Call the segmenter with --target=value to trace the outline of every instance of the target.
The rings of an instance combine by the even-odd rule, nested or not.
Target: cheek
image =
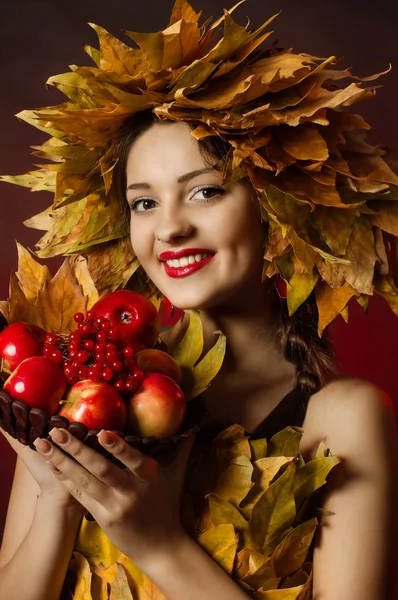
[[[141,263],[146,261],[150,255],[152,247],[150,231],[148,229],[148,224],[138,222],[132,218],[130,225],[130,237],[132,248],[138,259]]]

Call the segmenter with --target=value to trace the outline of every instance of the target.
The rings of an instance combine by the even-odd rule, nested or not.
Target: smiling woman
[[[131,285],[153,299],[167,297],[178,309],[197,309],[203,326],[205,351],[213,345],[214,333],[221,330],[227,337],[227,352],[222,368],[202,397],[208,423],[196,440],[189,440],[166,466],[130,447],[115,432],[101,431],[97,439],[119,462],[112,463],[65,430],[51,430],[49,439],[36,439],[36,453],[4,434],[20,458],[0,558],[0,596],[12,600],[57,600],[62,596],[97,600],[139,597],[200,600],[237,600],[249,597],[270,600],[377,600],[394,597],[389,582],[394,531],[396,433],[390,401],[382,391],[366,381],[337,378],[323,329],[355,298],[364,306],[374,292],[384,297],[395,311],[398,286],[396,205],[398,177],[379,149],[366,141],[367,122],[343,109],[374,92],[359,79],[335,67],[333,57],[325,60],[287,50],[261,49],[270,33],[239,26],[228,11],[212,28],[198,25],[200,15],[184,0],[176,1],[168,29],[156,34],[128,34],[140,48],[130,48],[96,25],[101,49],[85,48],[95,64],[51,79],[71,97],[57,108],[23,113],[22,117],[50,133],[49,144],[41,146],[38,154],[55,163],[56,177],[47,164],[23,178],[7,179],[33,187],[44,184],[55,190],[55,204],[45,221],[48,231],[39,244],[43,252],[83,253],[99,291]],[[162,340],[172,352],[191,321],[187,311]],[[19,575],[29,569],[28,586]],[[222,26],[219,39],[213,32]],[[40,215],[30,222],[44,222]]]

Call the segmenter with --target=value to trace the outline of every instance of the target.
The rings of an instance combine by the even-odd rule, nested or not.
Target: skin
[[[228,351],[223,368],[205,396],[208,410],[224,426],[236,421],[252,432],[294,385],[295,369],[284,358],[274,333],[273,287],[260,281],[265,232],[249,188],[237,182],[220,193],[197,191],[201,186],[222,187],[222,176],[214,170],[188,178],[187,173],[210,168],[185,124],[155,125],[143,134],[132,147],[127,167],[127,198],[132,207],[131,228],[133,249],[153,282],[177,307],[199,309],[204,327],[206,346],[212,345],[213,331],[221,328],[228,338]],[[69,434],[61,441],[58,430],[49,434],[57,446],[47,440],[36,440],[37,455],[10,439],[24,466],[18,468],[0,560],[0,596],[13,600],[57,600],[73,546],[73,533],[77,532],[81,507],[86,507],[117,546],[137,563],[170,600],[242,600],[248,596],[186,535],[179,521],[180,493],[192,441],[182,446],[174,462],[166,468],[126,445],[121,439],[102,431],[98,440],[128,468],[122,471]],[[391,541],[395,525],[393,517],[396,440],[391,403],[376,386],[357,380],[341,380],[328,385],[309,400],[300,452],[308,459],[322,438],[342,462],[329,480],[323,506],[335,515],[321,518],[323,526],[314,555],[314,600],[377,600],[395,597],[386,587]],[[205,268],[184,279],[170,279],[158,257],[162,251],[196,247],[211,249],[216,256]],[[187,323],[183,320],[165,338],[170,347],[182,336]],[[23,569],[30,586],[25,586],[18,574]],[[32,575],[40,570],[39,584]],[[41,551],[28,554],[34,546]]]

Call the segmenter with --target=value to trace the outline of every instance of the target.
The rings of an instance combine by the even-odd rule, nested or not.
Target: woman
[[[227,335],[228,351],[222,370],[203,398],[217,430],[236,423],[252,434],[272,433],[290,424],[303,426],[300,454],[310,460],[322,439],[342,463],[330,476],[322,506],[326,511],[314,555],[314,598],[329,600],[357,597],[366,600],[388,598],[387,582],[389,569],[393,499],[392,479],[395,442],[392,405],[379,389],[362,380],[328,380],[332,371],[327,349],[316,335],[317,314],[310,291],[292,318],[287,318],[285,302],[276,294],[274,277],[262,281],[265,254],[272,265],[271,236],[275,231],[259,200],[260,172],[250,169],[234,178],[242,164],[243,150],[261,169],[272,156],[253,152],[270,142],[263,138],[261,144],[245,147],[248,137],[239,143],[223,129],[223,143],[215,142],[216,136],[198,135],[198,126],[205,127],[196,109],[195,118],[163,103],[131,120],[121,111],[123,127],[112,130],[112,144],[105,147],[101,169],[107,189],[107,166],[117,164],[119,196],[124,196],[130,211],[129,224],[132,250],[152,284],[177,307],[199,309],[205,333],[205,347],[212,346],[213,331],[220,329]],[[104,431],[99,434],[100,443],[128,467],[123,471],[68,434],[54,429],[50,440],[36,440],[37,454],[7,436],[19,458],[1,554],[0,593],[8,599],[59,599],[84,509],[88,510],[118,549],[133,561],[169,600],[180,599],[246,598],[246,592],[230,579],[185,532],[179,516],[180,497],[192,441],[184,444],[173,463],[165,468],[125,444],[123,440]],[[188,325],[185,318],[163,336],[166,344],[172,349]],[[233,174],[227,170],[225,151],[236,148]],[[297,208],[293,221],[308,218],[307,206]],[[173,20],[179,24],[181,6],[177,3]],[[275,192],[268,186],[268,196],[276,206]],[[197,24],[191,13],[184,12],[187,21]],[[291,288],[301,289],[291,275]],[[289,294],[290,309],[298,299]],[[256,98],[270,93],[265,87]],[[303,159],[303,169],[312,160]],[[295,257],[301,255],[296,242]],[[304,272],[294,274],[305,279]]]

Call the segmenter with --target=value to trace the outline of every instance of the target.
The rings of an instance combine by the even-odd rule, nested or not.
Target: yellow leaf
[[[185,369],[192,370],[202,354],[204,341],[203,338],[203,329],[200,317],[198,311],[192,310],[189,313],[189,323],[186,331],[181,341],[170,354],[184,372]]]
[[[121,553],[111,541],[95,521],[91,521],[84,517],[81,524],[75,546],[77,551],[83,553],[92,563],[97,564],[100,568],[105,570],[111,568],[120,560]]]
[[[298,453],[303,431],[300,427],[293,427],[289,426],[276,434],[272,437],[269,443],[268,455],[269,457],[278,456],[295,457]]]
[[[253,507],[258,501],[264,492],[269,486],[271,482],[284,465],[286,465],[291,460],[287,457],[274,456],[276,457],[265,457],[255,461],[254,463],[253,480],[253,486],[250,490],[242,503],[242,512],[246,518],[250,517]]]
[[[131,592],[127,577],[122,565],[118,564],[117,567],[117,573],[115,578],[111,586],[109,600],[134,600],[133,596]]]
[[[268,444],[266,438],[261,438],[263,439],[254,439],[250,441],[250,445],[252,449],[253,455],[253,460],[257,461],[258,460],[267,456],[267,448]]]
[[[31,300],[37,297],[51,278],[51,276],[47,266],[42,265],[34,260],[32,256],[21,244],[17,243],[18,255],[18,270],[16,273],[21,289],[27,300]]]
[[[233,567],[238,544],[238,537],[232,524],[222,524],[207,530],[198,537],[198,542],[202,547],[220,567],[230,575],[232,574]]]
[[[337,465],[340,461],[340,459],[334,456],[327,456],[313,459],[297,470],[294,493],[296,501],[298,507],[300,507],[306,498],[316,491],[321,487],[326,484],[326,478],[331,469]]]
[[[301,524],[290,531],[274,551],[272,558],[276,574],[280,577],[285,577],[301,568],[307,557],[318,523],[317,519],[314,518]]]
[[[187,399],[197,397],[204,391],[205,391],[220,370],[225,356],[226,348],[226,338],[220,331],[219,333],[217,341],[214,345],[193,369],[191,373],[193,377],[193,385],[187,395]]]
[[[76,585],[73,596],[73,600],[93,600],[91,593],[91,582],[92,576],[89,563],[85,557],[79,552],[76,551],[73,553],[74,567],[76,575]]]
[[[261,496],[253,507],[250,524],[250,530],[245,533],[245,545],[251,549],[264,552],[266,554],[272,551],[281,540],[286,531],[290,529],[296,514],[296,509],[293,491],[295,482],[296,468],[295,462],[291,461],[285,470],[269,487]]]
[[[76,325],[73,317],[76,312],[86,312],[87,301],[71,270],[68,260],[66,259],[56,274],[46,286],[39,294],[34,308],[41,314],[43,328],[48,331],[56,331],[62,333],[67,333],[75,329]]]
[[[73,274],[81,287],[84,295],[87,299],[87,310],[90,310],[92,306],[96,303],[99,298],[99,294],[89,271],[87,261],[83,256],[79,256],[75,259],[70,259]]]
[[[294,273],[287,285],[287,303],[289,316],[291,316],[307,299],[313,290],[318,280],[318,276],[314,277],[306,273]]]
[[[209,385],[221,368],[225,354],[226,348],[226,340],[224,335],[219,333],[218,339],[215,344],[199,362],[198,361],[202,354],[204,345],[203,330],[199,312],[194,310],[189,310],[189,323],[186,331],[182,339],[176,347],[172,350],[171,355],[175,361],[179,364],[183,374],[183,382],[182,386],[187,400],[191,399],[201,394]]]
[[[301,594],[304,588],[303,585],[288,589],[284,589],[263,591],[260,590],[253,594],[253,598],[256,600],[299,600]]]
[[[336,316],[342,312],[351,298],[359,294],[346,281],[339,289],[332,289],[329,285],[325,283],[318,287],[316,294],[316,298],[319,315],[318,333],[321,335],[323,331],[333,320]]]
[[[240,456],[233,459],[227,468],[223,471],[216,484],[214,492],[218,497],[227,500],[237,508],[238,508],[241,502],[246,496],[253,485],[252,481],[253,467],[251,462],[247,456]]]

